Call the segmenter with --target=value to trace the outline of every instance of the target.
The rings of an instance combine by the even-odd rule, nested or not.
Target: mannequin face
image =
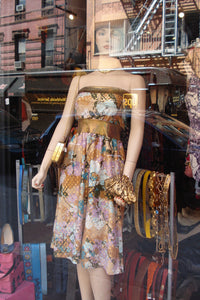
[[[110,29],[107,27],[102,27],[96,30],[96,43],[97,49],[99,54],[106,54],[114,52],[119,51],[121,47],[121,33],[120,29],[114,28]]]

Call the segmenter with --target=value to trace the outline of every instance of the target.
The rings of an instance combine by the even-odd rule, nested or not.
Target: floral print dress
[[[53,233],[52,246],[56,257],[69,258],[74,264],[81,263],[84,268],[94,268],[103,267],[107,273],[111,275],[123,272],[123,257],[122,234],[123,208],[116,205],[110,195],[104,190],[104,181],[108,178],[123,172],[124,162],[125,156],[122,141],[93,133],[80,132],[74,134],[68,143],[66,154],[61,172],[57,206]],[[120,89],[100,88],[86,88],[79,91],[75,104],[75,117],[77,120],[82,119],[96,119],[112,123],[124,128],[124,122],[121,114],[123,106],[123,94],[126,92]]]
[[[188,91],[185,97],[185,100],[186,106],[188,110],[188,114],[190,122],[190,126],[189,147],[189,152],[190,160],[193,176],[193,177],[196,181],[200,181],[200,79],[196,76],[194,75],[190,78]]]

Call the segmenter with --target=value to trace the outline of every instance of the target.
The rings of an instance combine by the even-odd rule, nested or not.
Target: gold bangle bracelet
[[[147,193],[148,188],[147,184],[149,176],[151,173],[151,171],[147,170],[144,175],[143,180],[142,191],[143,207],[143,213],[144,227],[146,235],[147,238],[151,238],[150,229],[150,217],[147,221],[147,207],[148,197],[149,193]]]
[[[147,170],[141,169],[138,174],[136,181],[135,192],[137,201],[136,199],[136,201],[134,205],[134,220],[136,231],[141,237],[144,237],[142,233],[141,232],[139,222],[139,194],[141,182],[143,176],[146,171]]]

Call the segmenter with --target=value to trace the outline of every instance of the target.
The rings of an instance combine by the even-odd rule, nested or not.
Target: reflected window
[[[45,15],[53,14],[54,10],[53,9],[54,4],[54,0],[42,0],[42,10],[43,8],[42,13],[43,17]]]
[[[25,68],[26,52],[26,38],[23,36],[19,35],[15,35],[15,69],[18,70],[23,69]]]
[[[41,67],[51,66],[53,65],[54,47],[54,30],[50,28],[49,29],[45,29],[41,31]]]
[[[26,13],[25,15],[26,7],[26,0],[15,0],[15,20],[21,20],[26,18]]]
[[[44,7],[53,6],[54,4],[54,0],[42,0],[42,5],[43,9]]]
[[[25,62],[26,50],[26,40],[23,36],[23,38],[21,38],[17,40],[18,44],[18,51],[17,55],[18,53],[17,57],[18,55],[18,60]]]

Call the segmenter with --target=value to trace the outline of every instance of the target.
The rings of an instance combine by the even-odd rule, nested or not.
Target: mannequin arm
[[[130,179],[131,180],[133,176],[141,149],[143,141],[144,127],[145,114],[146,96],[146,90],[145,83],[142,77],[138,76],[136,80],[134,80],[134,86],[137,79],[137,90],[134,90],[131,92],[138,95],[138,100],[135,106],[132,107],[131,116],[131,125],[129,137],[128,141],[128,145],[127,152],[123,174],[127,175]]]
[[[32,182],[32,186],[35,188],[41,188],[46,177],[47,173],[52,161],[51,162],[52,155],[56,146],[58,142],[64,142],[69,134],[72,126],[73,125],[74,115],[74,108],[75,100],[78,90],[78,86],[79,78],[77,75],[72,81],[70,87],[65,105],[61,119],[58,124],[55,130],[47,149],[40,167],[38,174],[33,178]]]

